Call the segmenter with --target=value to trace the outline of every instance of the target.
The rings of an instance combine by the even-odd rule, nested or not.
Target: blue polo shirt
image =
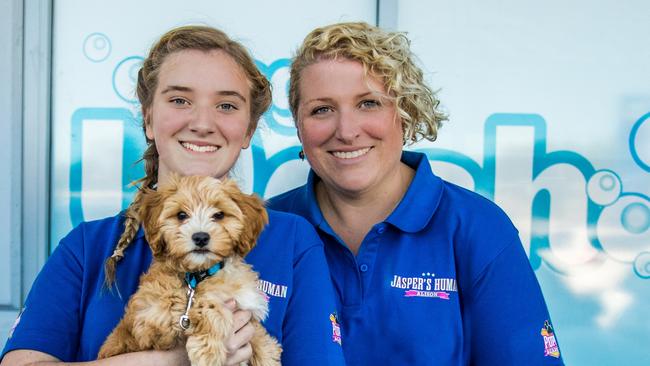
[[[7,342],[3,353],[18,349],[30,349],[48,353],[63,361],[83,361],[94,360],[102,344],[121,318],[130,295],[136,291],[140,275],[148,269],[151,261],[151,252],[141,229],[125,253],[125,257],[118,263],[116,280],[121,296],[102,287],[104,280],[103,263],[112,252],[123,230],[124,217],[120,215],[113,217],[81,224],[65,237],[48,260],[33,285],[18,324]],[[269,224],[262,233],[255,248],[250,252],[246,259],[260,274],[259,286],[269,297],[269,315],[263,325],[283,346],[282,365],[344,365],[338,323],[331,321],[332,315],[336,314],[335,299],[323,250],[323,245],[311,225],[298,216],[269,210]]]
[[[344,336],[343,345],[347,366],[366,365],[563,365],[542,292],[519,239],[517,231],[505,213],[492,202],[475,193],[447,182],[434,175],[425,154],[403,151],[402,162],[414,169],[416,173],[404,197],[387,219],[374,225],[365,237],[356,256],[344,244],[325,220],[317,204],[314,187],[319,178],[311,170],[307,184],[271,199],[269,207],[298,214],[308,219],[316,228],[325,245],[325,250],[338,300],[339,316]]]

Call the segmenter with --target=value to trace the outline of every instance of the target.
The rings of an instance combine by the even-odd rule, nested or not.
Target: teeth
[[[333,151],[332,153],[335,157],[343,159],[350,159],[358,157],[366,154],[370,149],[370,147],[350,152]]]
[[[182,146],[187,149],[192,151],[199,152],[213,152],[219,149],[217,146],[210,145],[200,146],[186,142],[181,142]]]

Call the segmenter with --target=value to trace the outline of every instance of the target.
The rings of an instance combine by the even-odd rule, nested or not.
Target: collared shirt
[[[17,349],[31,349],[50,354],[63,361],[86,361],[95,359],[103,342],[122,317],[128,299],[137,289],[140,275],[148,269],[151,262],[151,252],[141,229],[117,266],[115,280],[121,295],[103,288],[104,277],[103,264],[114,248],[123,230],[125,217],[121,214],[114,217],[81,224],[63,239],[47,262],[32,287],[23,312],[12,335],[8,340],[3,353]],[[335,299],[322,245],[312,226],[303,219],[294,215],[269,210],[269,224],[262,233],[255,248],[245,258],[260,275],[259,288],[269,296],[269,314],[263,325],[283,346],[282,365],[344,365],[338,323],[334,324],[331,318],[336,314]]]
[[[348,366],[385,364],[402,365],[562,365],[559,350],[541,290],[520,241],[517,231],[504,212],[492,202],[477,194],[442,180],[433,174],[425,154],[403,151],[402,162],[417,171],[400,203],[385,220],[374,225],[363,240],[356,256],[345,245],[325,220],[317,203],[314,187],[319,178],[311,170],[307,184],[271,199],[269,207],[302,215],[313,224],[325,245],[325,251],[338,299],[345,357]]]

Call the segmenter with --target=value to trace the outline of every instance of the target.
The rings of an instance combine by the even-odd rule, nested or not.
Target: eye
[[[212,219],[216,221],[221,220],[223,219],[225,215],[224,212],[220,211],[213,214]]]
[[[359,104],[360,108],[365,109],[373,109],[378,107],[382,105],[381,104],[379,101],[375,100],[364,100]]]
[[[217,106],[217,108],[222,110],[223,111],[227,111],[227,112],[236,110],[238,109],[234,104],[228,103],[222,103]]]
[[[311,111],[311,115],[320,115],[333,111],[331,107],[327,106],[320,106],[315,108]]]
[[[189,105],[189,101],[186,101],[188,100],[181,98],[178,97],[170,99],[170,103],[171,103],[177,106],[182,106]]]
[[[179,211],[176,216],[179,221],[184,221],[189,218],[188,214],[182,211]]]

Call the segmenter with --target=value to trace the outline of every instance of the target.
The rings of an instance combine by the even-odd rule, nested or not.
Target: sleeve
[[[518,238],[502,250],[495,258],[479,275],[472,285],[470,296],[466,297],[465,330],[470,336],[471,365],[564,365],[541,289],[520,242]]]
[[[341,345],[341,335],[336,313],[336,308],[333,288],[322,244],[313,228],[305,222],[304,225],[298,225],[296,232],[296,240],[309,243],[316,243],[298,255],[294,261],[293,286],[293,291],[289,300],[285,319],[283,325],[283,342],[282,365],[288,366],[295,365],[345,365]]]
[[[12,350],[23,349],[35,350],[49,354],[63,361],[70,361],[76,359],[80,330],[80,319],[79,312],[83,273],[82,257],[83,237],[82,230],[78,227],[62,240],[48,260],[37,277],[31,288],[22,312],[13,331],[10,335],[1,356]]]

